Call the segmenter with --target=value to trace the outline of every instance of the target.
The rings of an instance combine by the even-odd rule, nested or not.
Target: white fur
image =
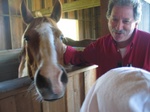
[[[85,100],[83,104],[80,112],[150,112],[150,72],[137,68],[131,67],[120,67],[122,68],[117,68],[109,71],[97,80],[95,84],[88,93]]]
[[[52,29],[52,25],[46,22],[44,23],[43,23],[37,26],[35,30],[40,34],[41,38],[41,39],[45,40],[43,39],[48,39],[48,40],[50,44],[49,44],[51,48],[52,51],[50,51],[54,54],[52,55],[51,56],[51,60],[50,61],[54,62],[52,63],[57,63],[57,57],[54,44],[54,37]],[[43,55],[46,54],[47,51],[45,51]],[[43,50],[45,49],[40,49]]]
[[[29,76],[28,75],[28,71],[27,66],[27,62],[26,60],[24,67],[24,69],[22,71],[22,76],[21,77]]]
[[[43,62],[41,62],[41,63],[37,69],[35,73],[34,80],[34,82],[35,88],[38,94],[36,95],[38,95],[38,99],[42,100],[42,96],[38,88],[36,87],[38,87],[36,81],[35,81],[37,78],[38,73],[40,69],[42,66]]]

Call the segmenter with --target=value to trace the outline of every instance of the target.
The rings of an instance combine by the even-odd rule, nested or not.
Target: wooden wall
[[[0,50],[11,49],[15,49],[20,47],[21,45],[21,36],[23,32],[24,28],[24,25],[21,18],[20,11],[19,12],[20,5],[17,4],[20,4],[21,0],[0,0]]]
[[[20,6],[21,0],[0,0],[0,41],[0,50],[4,50],[20,48],[21,46],[21,37],[26,27],[26,26],[23,22],[20,13]],[[96,39],[97,38],[101,35],[100,28],[100,6],[98,6],[96,7],[90,8],[72,11],[63,13],[62,18],[77,19],[79,22],[79,36],[80,40],[88,38]],[[33,11],[40,10],[44,8],[47,8],[52,7],[55,1],[56,0],[26,0],[28,7]],[[61,0],[62,3],[69,3],[76,0]]]
[[[72,11],[68,12],[64,12],[62,16],[62,18],[73,19],[77,19],[79,22],[79,39],[81,40],[86,38],[90,38],[95,39],[100,36],[100,6],[95,7],[91,8],[90,8],[79,10]],[[55,0],[51,1],[52,0],[42,0],[44,1],[38,0],[32,0],[32,4],[30,8],[32,9],[32,11],[40,10],[41,9],[48,8],[53,6],[55,2]],[[60,0],[63,5],[63,3],[67,3],[75,1],[77,0],[75,0]],[[69,25],[68,28],[69,30]]]
[[[108,23],[106,18],[106,14],[108,5],[108,0],[101,0],[100,13],[101,14],[100,19],[100,27],[101,25],[99,32],[100,30],[100,36],[101,36],[105,35],[109,33],[108,27]]]

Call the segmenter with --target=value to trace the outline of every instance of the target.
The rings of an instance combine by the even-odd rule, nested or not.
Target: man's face
[[[133,9],[133,7],[131,6],[114,6],[111,13],[110,18],[108,20],[108,24],[109,30],[113,38],[116,42],[123,42],[129,39],[131,36],[134,30],[134,29],[137,25],[137,21],[134,20]]]

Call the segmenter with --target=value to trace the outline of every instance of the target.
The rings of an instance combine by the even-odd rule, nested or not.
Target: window
[[[141,29],[142,30],[150,33],[150,18],[149,20],[150,14],[150,4],[148,2],[144,2],[143,0],[142,9],[142,16],[141,20],[139,24],[139,29]],[[150,0],[146,0],[144,1],[149,1],[150,3]]]
[[[64,36],[64,37],[68,37],[74,40],[79,40],[79,36],[78,33],[79,35],[78,30],[78,20],[72,19],[60,19],[60,20],[57,24],[60,29],[62,32]]]
[[[150,0],[143,0],[145,1],[150,4]]]

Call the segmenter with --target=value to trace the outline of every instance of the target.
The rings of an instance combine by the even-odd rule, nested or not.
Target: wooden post
[[[110,0],[100,0],[100,20],[101,28],[100,33],[101,31],[100,36],[101,36],[105,35],[109,33],[108,26],[108,22],[106,16],[107,9],[108,5],[108,1]]]

